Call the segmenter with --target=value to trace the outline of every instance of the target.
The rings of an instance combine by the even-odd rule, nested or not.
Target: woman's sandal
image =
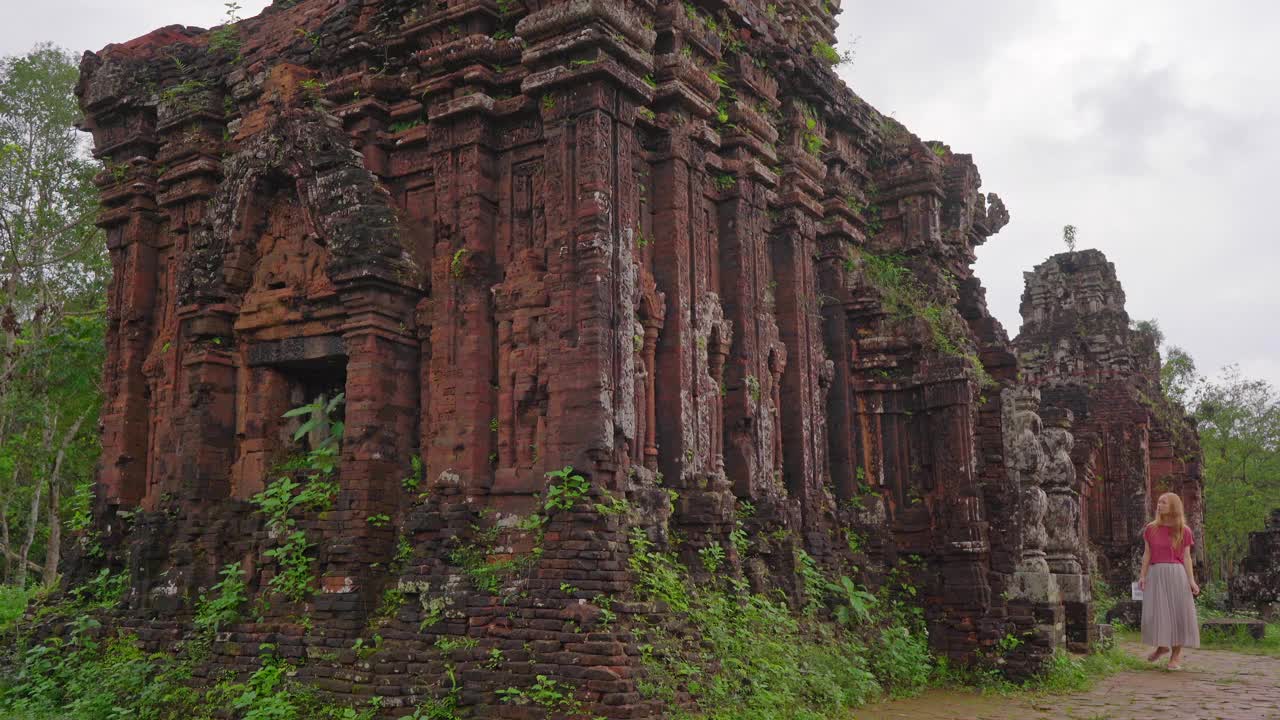
[[[1147,662],[1154,662],[1157,660],[1167,652],[1167,650],[1163,648],[1158,648],[1146,656]]]
[[[1171,662],[1166,665],[1167,670],[1172,671],[1179,671],[1183,669],[1181,663],[1176,663]]]

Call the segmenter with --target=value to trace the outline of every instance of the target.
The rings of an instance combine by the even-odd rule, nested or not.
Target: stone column
[[[1040,399],[1039,390],[1023,387],[1005,388],[1001,393],[1006,467],[1013,485],[1019,494],[1022,525],[1022,548],[1019,561],[1009,587],[1011,616],[1018,625],[1025,626],[1028,609],[1034,619],[1032,623],[1038,636],[1029,651],[1051,651],[1063,638],[1061,594],[1046,558],[1047,533],[1044,526],[1049,501],[1042,487],[1045,459],[1041,441],[1041,419],[1038,413]]]
[[[370,518],[381,515],[392,516],[398,511],[402,496],[400,480],[416,445],[418,432],[416,406],[420,391],[416,383],[419,347],[410,324],[416,299],[413,290],[370,275],[339,276],[338,283],[344,307],[348,309],[348,321],[340,328],[347,356],[344,425],[341,464],[336,479],[342,490],[334,509],[326,515],[325,564],[315,611],[339,616],[372,606],[376,568],[389,561],[395,534],[387,522],[373,523]]]
[[[236,395],[239,352],[231,346],[233,310],[228,305],[218,305],[179,308],[180,340],[185,350],[177,381],[181,410],[175,423],[179,494],[185,499],[198,502],[220,500],[229,496],[230,470],[236,458]]]
[[[645,423],[643,450],[643,465],[651,471],[657,471],[659,450],[657,445],[656,428],[655,381],[656,369],[656,350],[659,326],[652,321],[644,326],[644,331],[642,352],[645,371],[645,401],[644,405]]]
[[[1046,529],[1046,560],[1058,586],[1064,604],[1067,643],[1072,650],[1085,652],[1096,637],[1096,626],[1093,622],[1090,576],[1083,568],[1084,549],[1079,532],[1082,509],[1076,470],[1071,457],[1074,439],[1070,431],[1073,415],[1068,409],[1046,408],[1041,414],[1046,424],[1041,436],[1045,460],[1043,479],[1048,505]]]

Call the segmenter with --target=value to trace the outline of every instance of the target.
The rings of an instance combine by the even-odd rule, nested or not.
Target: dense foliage
[[[78,71],[72,56],[52,46],[38,46],[25,56],[0,58],[0,551],[4,559],[4,581],[23,586],[33,574],[47,585],[56,578],[63,522],[79,511],[83,516],[89,479],[97,456],[96,421],[102,398],[100,384],[105,326],[105,287],[109,271],[102,234],[92,223],[97,204],[92,177],[97,166],[88,159],[85,138],[72,126],[80,115],[72,91]],[[66,503],[63,499],[78,488],[78,502]]]
[[[1237,366],[1225,367],[1216,378],[1200,375],[1191,357],[1180,348],[1170,347],[1162,367],[1162,385],[1167,396],[1185,406],[1196,421],[1204,454],[1205,545],[1208,556],[1210,577],[1218,579],[1232,576],[1247,549],[1248,533],[1262,528],[1270,511],[1280,506],[1280,395],[1268,382],[1246,378]]]

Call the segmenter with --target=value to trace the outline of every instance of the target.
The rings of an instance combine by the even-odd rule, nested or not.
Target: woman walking
[[[1195,539],[1186,524],[1182,501],[1177,494],[1170,492],[1158,497],[1155,519],[1143,529],[1145,547],[1138,587],[1143,591],[1143,601],[1141,635],[1144,644],[1155,646],[1155,650],[1148,655],[1148,661],[1153,662],[1171,649],[1167,667],[1172,671],[1181,668],[1181,653],[1184,647],[1199,648],[1199,628],[1193,596],[1199,594],[1200,589],[1195,580],[1190,551]]]

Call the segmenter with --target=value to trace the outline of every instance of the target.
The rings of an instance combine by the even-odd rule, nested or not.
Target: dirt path
[[[1101,681],[1090,691],[1076,694],[1015,697],[984,696],[960,691],[931,691],[919,697],[868,706],[854,713],[855,720],[1280,720],[1280,658],[1211,650],[1192,650],[1184,653],[1184,670],[1177,672],[1159,670],[1124,672]],[[1125,650],[1136,655],[1145,650],[1138,645],[1125,644]]]

